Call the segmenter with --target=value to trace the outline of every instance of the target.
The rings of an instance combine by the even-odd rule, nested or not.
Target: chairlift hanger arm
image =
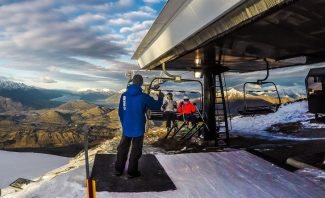
[[[178,78],[180,80],[181,80],[181,76],[179,75],[173,75],[167,72],[166,68],[165,67],[165,63],[163,63],[162,66],[162,68],[165,74],[170,77],[173,78],[176,82]]]
[[[260,84],[264,81],[268,79],[269,75],[269,63],[266,59],[266,58],[262,59],[266,62],[267,69],[266,67],[267,73],[267,74],[265,78],[260,80],[257,80],[257,83]]]

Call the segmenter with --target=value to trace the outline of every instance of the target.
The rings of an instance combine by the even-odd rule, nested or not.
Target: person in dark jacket
[[[145,116],[146,108],[157,110],[162,106],[164,94],[160,92],[158,96],[158,101],[154,100],[151,96],[142,92],[142,88],[143,80],[142,76],[137,74],[133,78],[133,84],[128,86],[127,91],[121,95],[120,103],[118,112],[122,126],[123,131],[122,138],[117,148],[117,159],[115,165],[115,174],[118,176],[122,175],[125,168],[126,163],[131,142],[132,140],[132,146],[127,173],[129,178],[140,176],[140,173],[138,169],[138,161],[142,154],[143,141],[145,129],[146,118]]]

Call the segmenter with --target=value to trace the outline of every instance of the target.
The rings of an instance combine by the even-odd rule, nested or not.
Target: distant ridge
[[[126,90],[127,89],[123,89],[119,91],[112,96],[106,99],[106,101],[109,101],[107,102],[118,104],[120,101],[121,96]]]
[[[79,100],[75,101],[70,101],[56,108],[56,109],[61,110],[75,111],[78,110],[88,110],[93,108],[97,106],[97,105],[90,103],[87,102],[82,100]]]
[[[55,98],[60,97],[62,96],[64,91],[60,90],[51,90],[28,86],[22,83],[19,83],[11,81],[0,80],[0,96],[12,99],[14,101],[19,102],[26,107],[31,107],[36,109],[49,108],[56,107],[63,103],[60,102],[52,101],[49,100]]]
[[[79,95],[80,95],[80,100],[93,101],[100,100],[104,100],[118,92],[114,91],[116,90],[110,89],[103,89],[87,88],[84,88],[77,90],[75,93]]]
[[[0,80],[0,91],[1,89],[10,90],[21,89],[26,90],[31,89],[36,87],[33,87],[26,85],[23,83],[19,83],[11,81],[4,80]]]

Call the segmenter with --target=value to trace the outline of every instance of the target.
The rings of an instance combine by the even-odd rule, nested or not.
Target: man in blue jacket
[[[129,164],[127,173],[129,178],[140,176],[140,173],[138,169],[138,161],[142,155],[142,151],[145,128],[146,119],[145,114],[147,107],[151,109],[157,110],[161,108],[163,101],[164,94],[159,93],[158,97],[158,101],[154,100],[151,96],[142,92],[142,88],[143,80],[142,76],[137,74],[133,78],[133,84],[128,86],[127,91],[121,95],[119,107],[119,111],[118,111],[123,130],[122,138],[118,147],[117,148],[117,159],[115,165],[116,175],[119,176],[123,173],[127,159],[130,146],[132,140],[132,148],[129,160]]]

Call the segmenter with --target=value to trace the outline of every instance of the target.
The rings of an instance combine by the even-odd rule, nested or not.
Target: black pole
[[[89,179],[90,178],[89,169],[89,165],[88,150],[88,135],[92,129],[92,127],[88,127],[88,126],[86,123],[82,128],[82,129],[84,132],[84,145],[85,157],[86,173],[86,179]]]
[[[85,157],[86,173],[86,179],[90,178],[89,177],[89,166],[88,151],[88,135],[86,131],[84,133],[84,143]]]

